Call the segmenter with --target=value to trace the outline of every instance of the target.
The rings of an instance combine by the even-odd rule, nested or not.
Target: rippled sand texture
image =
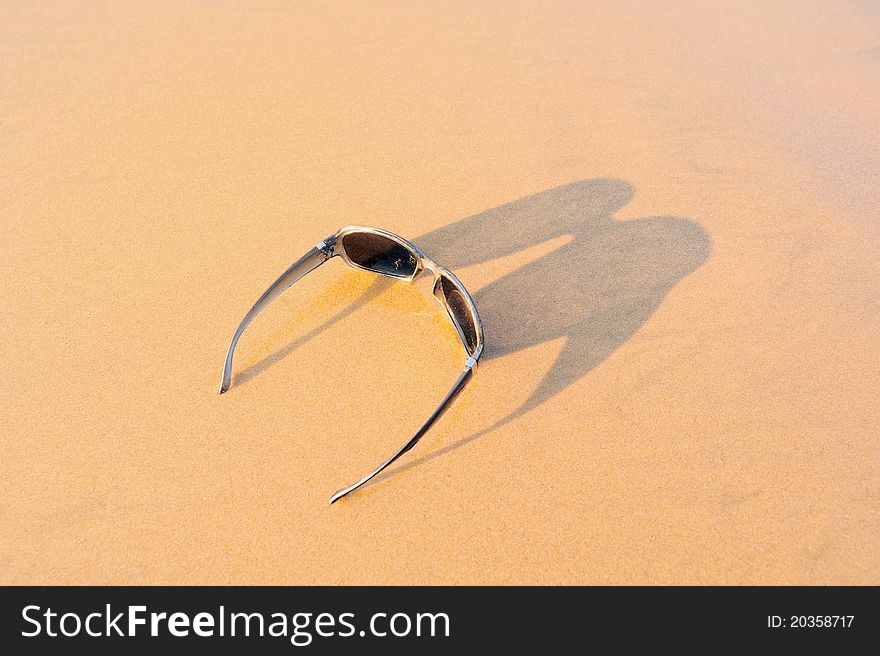
[[[28,583],[880,583],[880,403],[880,227],[880,14],[868,2],[692,3],[388,3],[3,3],[0,7],[0,207],[4,247],[0,268],[0,364],[0,581]],[[240,318],[273,279],[318,241],[347,223],[381,226],[413,239],[469,286],[484,317],[488,350],[473,382],[431,434],[375,484],[331,507],[329,494],[363,475],[405,441],[442,397],[464,363],[458,339],[424,285],[383,284],[334,260],[297,284],[256,320],[241,339],[230,393],[216,394],[227,344]]]

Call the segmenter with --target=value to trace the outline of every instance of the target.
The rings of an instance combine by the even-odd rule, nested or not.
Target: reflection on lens
[[[473,353],[476,348],[478,339],[475,324],[475,318],[466,299],[463,291],[446,275],[440,275],[440,281],[441,289],[446,300],[451,316],[464,337],[469,353]]]
[[[345,252],[352,263],[365,269],[384,275],[405,278],[412,276],[416,270],[418,261],[416,255],[408,249],[394,240],[381,235],[363,232],[357,232],[345,235],[342,240]]]

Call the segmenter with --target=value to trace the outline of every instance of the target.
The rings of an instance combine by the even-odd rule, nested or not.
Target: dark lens
[[[446,275],[440,275],[440,281],[441,289],[446,300],[451,316],[464,337],[468,350],[472,355],[477,345],[477,330],[475,324],[475,317],[466,299],[464,292]]]
[[[394,240],[384,236],[365,232],[355,232],[343,236],[343,246],[348,257],[354,264],[374,272],[389,276],[406,278],[412,276],[417,268],[417,256],[407,248]]]

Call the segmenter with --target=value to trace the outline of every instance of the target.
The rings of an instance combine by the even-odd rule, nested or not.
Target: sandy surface
[[[0,384],[0,580],[13,583],[880,583],[880,329],[880,186],[880,14],[868,2],[692,2],[665,9],[658,3],[545,4],[393,3],[378,12],[354,3],[3,3],[0,8],[0,216],[2,222]],[[455,335],[423,287],[380,284],[334,260],[289,291],[253,324],[240,343],[233,389],[217,394],[226,345],[239,319],[271,280],[316,242],[349,222],[380,226],[410,237],[455,271],[474,294],[486,324],[487,352],[473,384],[430,435],[380,482],[329,508],[328,495],[383,460],[425,418],[454,379],[464,361]]]

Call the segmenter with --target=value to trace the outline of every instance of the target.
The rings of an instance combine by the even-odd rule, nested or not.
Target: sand
[[[390,3],[378,9],[362,3],[4,3],[0,8],[0,215],[3,229],[0,418],[0,580],[5,583],[488,584],[537,583],[880,583],[880,367],[880,236],[876,218],[880,199],[880,13],[866,2],[694,3]],[[424,285],[382,284],[333,260],[296,285],[253,323],[239,345],[233,388],[217,395],[226,346],[239,320],[269,282],[322,238],[349,223],[379,226],[411,238],[468,285],[483,315],[488,347],[473,382],[432,432],[382,480],[330,507],[329,494],[360,477],[404,442],[446,392],[464,362],[459,342]]]

